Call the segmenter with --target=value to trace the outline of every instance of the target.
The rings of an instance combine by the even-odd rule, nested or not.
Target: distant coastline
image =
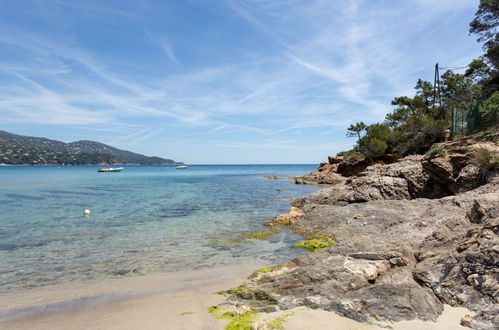
[[[147,156],[125,150],[122,150],[99,142],[84,140],[69,143],[37,137],[19,135],[3,131],[0,131],[0,164],[8,165],[37,166],[50,166],[54,165],[58,166],[71,165],[184,165],[184,162],[177,162],[173,160],[154,156]]]

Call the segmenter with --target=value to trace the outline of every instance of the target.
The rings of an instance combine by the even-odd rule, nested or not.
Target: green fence
[[[452,134],[453,138],[472,134],[477,126],[477,119],[479,103],[478,101],[473,108],[468,110],[461,110],[453,107],[452,114]]]

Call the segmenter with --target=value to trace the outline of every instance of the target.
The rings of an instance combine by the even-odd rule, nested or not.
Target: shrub
[[[393,151],[400,156],[405,156],[411,154],[424,154],[434,143],[443,141],[445,137],[445,131],[448,125],[447,120],[437,120],[430,117],[418,114],[410,117],[405,124],[401,125],[393,134],[389,142],[393,147]]]
[[[435,157],[444,155],[445,152],[444,151],[442,148],[433,148],[425,153],[425,156],[429,157],[431,159],[435,158]]]
[[[491,152],[487,149],[482,147],[473,152],[471,162],[479,168],[479,177],[482,182],[486,182],[491,173],[496,169],[498,157],[493,157]]]
[[[373,158],[378,157],[384,155],[387,148],[387,143],[376,138],[371,138],[373,139],[370,139],[366,147],[367,151],[367,155],[369,158]]]

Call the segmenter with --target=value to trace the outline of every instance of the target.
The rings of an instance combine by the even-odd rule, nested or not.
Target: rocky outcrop
[[[499,221],[499,179],[466,194],[438,199],[373,200],[363,203],[349,203],[345,205],[310,205],[289,225],[292,230],[307,237],[331,236],[335,238],[336,245],[297,258],[268,272],[256,274],[244,284],[244,294],[234,294],[233,298],[247,305],[265,310],[286,309],[301,306],[330,310],[362,322],[382,320],[396,321],[417,318],[425,320],[435,320],[443,310],[443,304],[467,307],[479,313],[467,324],[478,329],[492,329],[499,311],[496,306],[499,299],[498,271],[499,253],[498,227]]]
[[[274,220],[269,226],[286,226],[307,238],[334,237],[335,244],[262,272],[257,272],[242,286],[245,290],[231,290],[229,295],[233,301],[266,311],[304,306],[333,311],[359,321],[398,320],[412,319],[435,320],[443,310],[443,304],[467,307],[477,313],[473,318],[468,317],[461,324],[477,329],[493,329],[499,322],[499,232],[499,176],[485,172],[477,154],[485,149],[483,145],[460,149],[438,150],[426,156],[409,156],[396,163],[386,165],[374,164],[352,177],[344,177],[331,187],[294,200],[291,212]],[[491,143],[487,145],[489,156],[497,153],[498,147]],[[323,168],[333,168],[340,163],[329,163]]]
[[[487,171],[487,162],[490,162],[490,158],[497,157],[499,147],[493,142],[481,142],[475,144],[460,146],[455,146],[451,143],[447,144],[437,144],[433,150],[442,150],[437,157],[424,157],[422,164],[424,170],[441,188],[453,194],[463,192],[478,187],[486,181]]]
[[[394,163],[388,164],[381,163],[368,166],[355,176],[347,177],[340,174],[338,168],[344,161],[332,164],[324,163],[318,170],[300,178],[296,178],[294,182],[309,183],[335,183],[332,187],[311,195],[296,199],[293,203],[296,206],[307,204],[334,204],[366,202],[372,200],[430,198],[439,198],[470,190],[484,184],[491,173],[486,164],[499,155],[499,146],[494,142],[486,141],[464,146],[454,146],[455,142],[444,144],[439,144],[431,150],[437,151],[424,156],[420,155],[408,156]]]
[[[337,172],[338,167],[338,163],[342,161],[342,157],[331,157],[330,155],[328,163],[321,163],[319,167],[316,171],[300,177],[295,177],[294,180],[296,184],[337,184],[343,182],[346,178]]]

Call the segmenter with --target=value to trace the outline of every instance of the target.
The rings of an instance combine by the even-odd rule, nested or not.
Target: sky
[[[18,134],[44,137],[63,141],[94,140],[139,153],[169,158],[191,164],[317,164],[340,151],[351,148],[355,141],[345,135],[347,126],[358,121],[369,123],[380,122],[391,109],[390,101],[397,96],[414,94],[414,86],[418,78],[432,81],[436,61],[443,67],[461,67],[482,54],[481,47],[467,31],[478,5],[478,0],[131,0],[0,0],[0,129]]]

